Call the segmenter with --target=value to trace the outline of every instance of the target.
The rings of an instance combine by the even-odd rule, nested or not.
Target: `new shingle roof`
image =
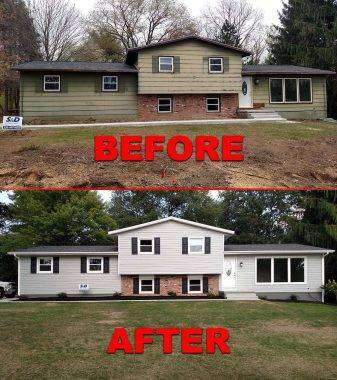
[[[128,65],[125,63],[101,62],[60,62],[32,61],[15,66],[14,69],[20,71],[46,71],[69,72],[96,72],[103,73],[101,72],[114,73],[138,73],[138,71],[135,67]]]
[[[232,253],[245,253],[249,254],[250,253],[254,254],[259,253],[327,253],[331,253],[335,251],[325,248],[322,248],[305,245],[297,244],[250,244],[246,245],[225,245],[225,252]]]
[[[243,74],[248,75],[303,75],[316,76],[314,75],[321,76],[333,75],[337,74],[334,71],[324,70],[313,68],[299,66],[289,65],[245,65],[242,70]]]
[[[34,247],[26,249],[21,249],[11,253],[12,254],[22,255],[43,254],[57,254],[64,255],[87,254],[110,254],[118,252],[118,246],[41,246],[39,247]]]

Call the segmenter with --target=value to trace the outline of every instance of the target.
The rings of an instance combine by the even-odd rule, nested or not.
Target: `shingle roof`
[[[11,253],[12,254],[22,255],[43,254],[52,254],[65,255],[88,254],[110,254],[118,252],[118,246],[41,246],[39,247],[34,247],[25,249],[21,249]]]
[[[245,65],[242,70],[243,74],[248,75],[311,75],[309,76],[316,75],[320,76],[333,75],[337,74],[334,71],[324,70],[313,68],[299,66],[289,65]]]
[[[305,245],[297,244],[250,244],[246,245],[225,245],[225,253],[238,253],[238,252],[246,254],[267,253],[327,253],[331,253],[335,251],[325,248],[322,248]]]
[[[20,71],[47,71],[70,72],[100,72],[115,73],[138,73],[138,71],[135,67],[128,65],[125,63],[101,62],[61,62],[31,61],[32,62],[23,63],[16,66],[13,69]]]

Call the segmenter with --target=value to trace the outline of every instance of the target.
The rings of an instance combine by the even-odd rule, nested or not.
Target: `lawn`
[[[318,304],[255,302],[228,302],[224,301],[190,302],[137,302],[65,303],[50,302],[34,303],[0,303],[0,350],[1,358],[0,379],[27,378],[142,378],[194,378],[198,379],[216,377],[273,379],[296,378],[304,379],[321,378],[332,379],[337,377],[337,307]],[[132,356],[121,354],[108,356],[105,352],[114,327],[126,327],[130,333],[136,327],[229,327],[231,335],[230,345],[233,353],[228,357],[220,354],[195,356],[183,355],[177,349],[173,355],[162,355],[160,341],[156,337],[154,346],[147,346],[144,355]]]
[[[225,125],[165,126],[129,127],[54,129],[18,132],[0,132],[0,159],[3,164],[0,170],[1,184],[10,188],[14,186],[47,187],[116,187],[120,188],[131,187],[209,187],[216,188],[239,187],[243,188],[250,187],[337,187],[337,125],[323,122],[303,122],[294,124],[276,123]],[[97,135],[112,135],[119,136],[126,133],[130,135],[165,135],[168,139],[174,135],[186,135],[192,138],[204,134],[220,136],[237,134],[245,137],[244,152],[246,161],[233,163],[223,162],[196,162],[194,157],[187,162],[179,163],[173,162],[163,154],[158,154],[154,162],[127,163],[120,160],[105,163],[93,161],[93,138]]]

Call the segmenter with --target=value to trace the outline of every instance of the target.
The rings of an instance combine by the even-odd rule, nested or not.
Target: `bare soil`
[[[280,123],[218,126],[189,126],[131,127],[127,129],[118,127],[108,128],[99,127],[95,128],[28,130],[20,132],[0,132],[0,187],[9,189],[21,187],[36,188],[120,188],[141,187],[154,188],[158,187],[219,188],[262,188],[266,187],[289,188],[308,188],[337,187],[337,125],[320,122],[303,122],[294,124],[284,124]],[[161,134],[170,137],[177,134],[181,134],[193,137],[206,134],[219,136],[237,134],[245,136],[245,162],[232,163],[207,161],[202,163],[196,162],[194,158],[184,163],[173,162],[163,154],[158,154],[154,162],[129,163],[120,161],[102,163],[94,161],[93,142],[95,135],[113,135],[117,137],[124,134],[139,135]]]

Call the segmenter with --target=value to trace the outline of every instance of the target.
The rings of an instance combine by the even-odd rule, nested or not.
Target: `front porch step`
[[[240,292],[229,292],[224,294],[227,300],[236,301],[255,301],[259,300],[258,296],[254,293]]]
[[[279,113],[272,109],[267,109],[263,108],[265,109],[243,109],[239,110],[239,114],[243,115],[244,116],[248,119],[271,120],[269,121],[286,121],[286,119],[282,117]]]

